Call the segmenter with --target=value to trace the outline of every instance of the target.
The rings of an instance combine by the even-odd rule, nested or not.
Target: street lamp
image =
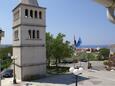
[[[11,53],[8,53],[8,58],[11,59]]]
[[[88,56],[91,52],[91,48],[90,51],[86,51],[87,55],[88,65],[87,64],[88,67],[86,68],[91,69],[91,67],[92,67],[90,62],[89,61],[89,57]]]
[[[14,63],[13,68],[14,66],[13,70],[14,68],[13,74],[14,72],[13,77],[13,84],[17,84],[16,80],[15,67],[15,61],[16,57],[14,56],[10,57],[13,59],[13,65]]]
[[[114,13],[115,7],[115,0],[93,0],[95,1],[103,5],[103,6],[107,8],[107,16],[110,21],[115,24],[115,17]]]
[[[74,74],[75,76],[76,81],[75,86],[78,86],[78,75],[82,74],[83,72],[83,68],[82,67],[78,68],[70,67],[69,72]]]

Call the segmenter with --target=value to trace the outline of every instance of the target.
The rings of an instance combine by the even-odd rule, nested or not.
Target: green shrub
[[[47,73],[55,74],[59,73],[57,74],[61,74],[69,71],[69,67],[60,67],[52,66],[48,66],[47,69]]]
[[[108,65],[109,61],[108,60],[104,60],[103,64],[106,65]]]

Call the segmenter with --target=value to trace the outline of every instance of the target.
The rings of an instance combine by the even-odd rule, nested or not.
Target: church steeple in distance
[[[21,3],[24,4],[35,6],[38,6],[38,4],[37,0],[21,0]]]

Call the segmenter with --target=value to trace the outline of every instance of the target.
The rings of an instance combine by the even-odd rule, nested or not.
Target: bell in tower
[[[20,80],[31,80],[31,77],[36,77],[36,78],[45,74],[46,72],[46,52],[45,41],[46,23],[46,8],[42,7],[39,6],[37,0],[21,0],[21,1],[13,10],[13,56],[15,59],[16,78]]]

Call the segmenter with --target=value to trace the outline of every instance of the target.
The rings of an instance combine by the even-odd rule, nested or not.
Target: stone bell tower
[[[38,77],[45,74],[46,72],[46,53],[45,40],[46,22],[46,8],[42,7],[40,7],[37,1],[38,0],[21,0],[20,4],[17,5],[13,10],[13,56],[15,59],[15,66],[16,78],[20,80],[30,80],[32,78]]]

